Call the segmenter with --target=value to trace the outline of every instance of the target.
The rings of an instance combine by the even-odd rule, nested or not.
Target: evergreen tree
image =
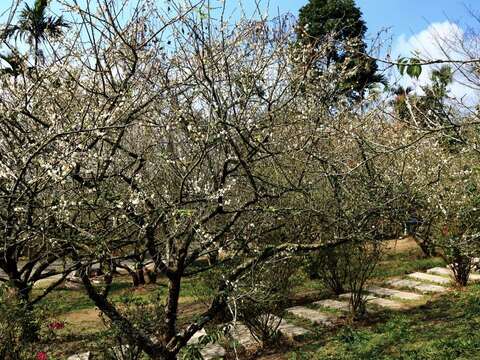
[[[320,47],[329,44],[325,57],[314,62],[313,67],[320,73],[334,65],[342,65],[348,76],[342,84],[342,92],[353,98],[361,98],[368,87],[375,83],[384,82],[384,77],[377,73],[378,67],[375,61],[366,55],[367,46],[364,40],[367,29],[360,10],[355,4],[353,0],[310,0],[308,4],[300,9],[297,31],[298,42],[301,46],[310,48],[313,52]]]

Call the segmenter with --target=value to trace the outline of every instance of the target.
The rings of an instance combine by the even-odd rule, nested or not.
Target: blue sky
[[[379,56],[384,57],[388,52],[394,59],[400,56],[412,56],[412,52],[417,52],[424,58],[445,58],[438,45],[437,38],[450,40],[463,39],[468,25],[473,25],[476,29],[480,29],[480,23],[476,23],[468,12],[469,8],[475,13],[480,14],[480,0],[356,0],[356,4],[360,7],[368,28],[367,38],[374,38],[379,31],[388,28],[388,35],[383,34],[382,39],[386,41]],[[262,13],[265,9],[265,5],[269,4],[269,17],[289,12],[296,16],[300,8],[306,4],[309,0],[260,0]],[[235,9],[240,8],[237,4],[241,2],[247,14],[253,12],[255,0],[210,0],[210,4],[215,7],[226,1],[228,11],[235,19]],[[458,82],[452,91],[461,96],[468,90]],[[424,71],[418,83],[421,84],[429,81],[429,71]],[[1,14],[13,0],[0,0]],[[53,0],[52,9],[59,10],[57,1]],[[164,7],[167,0],[154,0]],[[35,0],[26,0],[31,4]],[[86,0],[77,0],[82,4]],[[92,0],[94,4],[98,0]],[[184,0],[175,0],[179,2]]]
[[[444,59],[445,55],[440,49],[438,39],[447,39],[452,40],[463,39],[466,31],[469,26],[480,29],[480,23],[475,21],[469,13],[469,9],[480,15],[480,0],[356,0],[356,4],[360,7],[368,28],[367,38],[374,38],[379,31],[388,28],[388,35],[383,34],[382,39],[387,41],[382,49],[382,58],[386,55],[385,51],[390,53],[394,60],[399,56],[412,56],[413,52],[417,52],[424,58]],[[308,2],[308,0],[270,0],[270,14],[290,12],[296,16],[300,8]],[[450,87],[451,95],[460,99],[472,99],[478,97],[477,91],[463,85],[460,74],[454,74],[454,82]],[[429,78],[433,67],[425,67],[421,76],[417,81],[407,77],[396,77],[396,81],[409,86],[423,85],[429,82]],[[244,4],[252,4],[254,0],[243,0]],[[456,58],[462,55],[449,54]]]
[[[439,22],[443,22],[447,20],[463,25],[470,23],[472,21],[465,7],[469,7],[480,12],[480,0],[466,0],[462,1],[456,0],[356,0],[357,4],[363,12],[369,30],[369,34],[373,35],[384,27],[391,27],[391,34],[395,36],[404,35],[409,36],[426,28],[429,23]],[[270,10],[275,11],[279,7],[280,13],[287,12],[291,12],[296,15],[301,7],[307,3],[307,0],[270,0]],[[253,3],[253,0],[245,0],[244,4]]]
[[[480,0],[355,0],[362,11],[369,30],[369,34],[373,36],[380,30],[387,27],[391,28],[390,34],[395,37],[401,35],[409,36],[426,28],[429,23],[442,22],[448,19],[462,26],[472,21],[466,9],[468,7],[480,12]],[[275,15],[278,8],[281,13],[290,12],[296,16],[300,8],[308,2],[308,0],[261,0],[264,7],[268,2],[271,15]],[[240,1],[247,10],[253,9],[254,0],[226,0],[230,7],[234,7]],[[0,10],[4,10],[11,4],[11,0],[0,0]],[[213,3],[222,1],[224,0],[212,0]],[[54,8],[56,8],[56,1],[53,1]],[[35,0],[27,0],[31,4]],[[160,3],[166,0],[158,0]],[[83,0],[78,1],[83,4]]]
[[[469,0],[465,1],[451,0],[358,0],[357,3],[362,10],[370,32],[376,32],[385,26],[392,27],[392,33],[397,36],[403,34],[408,36],[418,32],[426,28],[430,23],[441,22],[448,20],[459,23],[459,25],[470,23],[471,19],[466,8],[473,8],[473,3],[477,3],[476,9],[480,10],[479,2]]]

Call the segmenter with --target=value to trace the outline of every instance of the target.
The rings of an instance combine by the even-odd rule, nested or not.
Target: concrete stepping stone
[[[255,347],[258,345],[258,341],[253,337],[248,328],[248,327],[243,324],[239,322],[234,323],[236,324],[232,324],[232,328],[230,329],[230,333],[234,340],[236,340],[239,344],[245,348],[250,348]]]
[[[72,355],[67,358],[67,360],[89,360],[91,355],[91,353],[90,352],[86,352],[84,353]]]
[[[327,326],[332,326],[337,318],[332,314],[322,312],[305,307],[298,306],[296,307],[288,308],[286,311],[298,317],[306,319],[316,324]]]
[[[413,289],[418,291],[424,294],[433,293],[442,293],[448,291],[448,289],[442,286],[422,283],[418,281],[406,279],[400,280],[392,280],[388,282],[389,285],[398,288],[404,288]]]
[[[223,358],[226,354],[226,353],[225,349],[221,346],[217,344],[207,344],[200,352],[204,360],[210,360],[219,358]]]
[[[326,308],[348,312],[350,311],[350,307],[348,302],[331,299],[325,299],[327,300],[322,300],[314,302],[313,305],[314,305]]]
[[[258,342],[252,335],[248,327],[241,323],[237,322],[234,326],[232,325],[230,332],[232,336],[239,344],[245,348],[250,348],[258,346]],[[308,330],[299,326],[289,323],[285,319],[279,320],[281,319],[274,315],[269,315],[274,322],[280,320],[277,330],[282,334],[295,340],[309,332]]]
[[[345,299],[349,300],[351,296],[351,293],[343,293],[345,294],[340,294],[339,297],[341,299]],[[364,298],[367,300],[373,300],[377,298],[377,297],[368,294],[364,294]]]
[[[444,276],[453,276],[453,271],[450,269],[446,267],[436,267],[427,270],[427,273],[432,274]],[[480,281],[480,274],[470,273],[469,280],[475,282],[476,282]]]
[[[208,344],[200,350],[200,352],[204,360],[209,360],[221,357],[224,357],[226,353],[225,349],[221,346],[217,344]],[[200,329],[202,330],[196,332],[188,342],[188,344],[195,344],[199,342],[200,341],[200,337],[207,335],[206,331],[204,329]]]
[[[443,293],[448,291],[448,288],[443,287],[443,286],[431,284],[421,284],[414,288],[423,293]]]
[[[423,299],[423,296],[415,293],[386,288],[379,287],[375,286],[370,286],[372,287],[367,288],[367,291],[375,295],[388,297],[403,300],[414,301]]]
[[[393,300],[381,298],[374,298],[376,299],[369,300],[369,303],[382,307],[394,310],[401,310],[406,308],[405,304],[403,304],[399,302]]]
[[[435,267],[430,269],[429,270],[428,268],[427,273],[436,275],[447,276],[452,276],[453,274],[453,272],[449,269],[445,267]]]
[[[388,299],[383,298],[379,298],[375,296],[371,295],[365,295],[366,301],[367,299],[367,304],[373,304],[382,307],[394,310],[402,310],[406,308],[407,307],[406,305],[396,301]],[[349,293],[345,293],[347,294],[342,294],[338,297],[343,298],[350,298],[351,294]]]
[[[33,285],[33,288],[46,288],[58,281],[62,278],[62,275],[60,274],[56,274],[58,275],[54,275],[47,278],[36,281]]]
[[[480,282],[480,274],[472,273],[470,273],[469,277],[469,281],[476,282]]]
[[[195,344],[199,342],[201,337],[207,335],[206,331],[202,328],[202,329],[198,331],[192,336],[188,342],[188,344]]]
[[[284,319],[282,319],[279,325],[277,330],[282,334],[294,340],[295,340],[303,336],[309,332],[308,330],[302,327],[289,323]],[[273,317],[278,321],[279,319],[278,317],[271,315]]]
[[[414,279],[431,282],[444,285],[448,285],[452,283],[452,279],[446,277],[435,275],[424,273],[419,272],[415,272],[415,273],[408,274],[407,276]]]

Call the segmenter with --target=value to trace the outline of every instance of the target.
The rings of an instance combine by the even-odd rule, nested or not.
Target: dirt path
[[[387,250],[388,250],[395,253],[400,253],[408,251],[408,250],[419,249],[418,245],[417,244],[413,238],[409,237],[406,238],[386,241],[387,246]]]
[[[67,313],[60,316],[60,320],[65,321],[70,331],[71,330],[80,331],[95,332],[104,327],[100,314],[100,311],[97,309],[86,309]]]

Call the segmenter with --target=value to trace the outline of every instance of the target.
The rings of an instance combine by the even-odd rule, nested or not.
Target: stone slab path
[[[397,278],[386,281],[384,286],[367,286],[365,297],[368,305],[374,305],[395,311],[399,311],[411,308],[435,293],[443,293],[449,290],[448,286],[453,284],[450,268],[435,267],[424,272],[415,272],[407,275],[402,279]],[[308,320],[317,325],[330,327],[336,325],[341,316],[321,310],[321,308],[344,312],[349,312],[349,306],[348,300],[351,295],[347,292],[334,299],[326,299],[314,302],[309,305],[319,308],[318,310],[304,306],[297,306],[286,309],[287,312],[299,318]],[[231,331],[232,337],[241,345],[247,349],[259,345],[245,325],[237,322]],[[309,332],[309,330],[295,324],[295,321],[282,319],[278,328],[280,333],[295,340]],[[225,349],[219,344],[209,344],[202,349],[201,353],[205,360],[210,360],[224,357],[226,353]],[[188,343],[194,344],[199,342],[201,336],[207,335],[204,329],[196,333]],[[90,360],[90,353],[69,356],[68,360]],[[475,281],[480,281],[480,274],[471,274],[470,280]]]
[[[427,270],[427,273],[436,275],[447,276],[453,276],[453,271],[450,269],[446,267],[436,267],[431,269]],[[476,282],[480,281],[480,274],[471,273],[469,277],[469,281]]]
[[[446,267],[435,267],[430,269],[429,270],[428,268],[427,273],[437,275],[445,276],[449,276],[453,275],[452,271]]]
[[[340,294],[339,297],[341,299],[349,300],[351,296],[351,293],[343,293],[345,294]],[[368,301],[370,301],[376,299],[376,297],[372,295],[366,294],[365,293],[364,298]]]
[[[77,354],[73,355],[68,357],[67,360],[90,360],[91,354],[90,352],[85,352],[87,353]]]
[[[291,314],[298,317],[308,320],[316,324],[326,326],[333,326],[337,318],[335,315],[311,309],[306,307],[300,306],[295,306],[297,307],[288,308],[286,311]]]
[[[256,345],[258,343],[257,342],[248,329],[245,325],[239,322],[236,322],[232,327],[230,331],[231,336],[242,346],[245,348],[250,348]]]
[[[209,344],[202,348],[200,352],[204,360],[209,360],[224,357],[226,353],[225,349],[221,346],[217,344]],[[200,329],[202,330],[196,332],[189,341],[188,343],[191,344],[195,344],[199,342],[201,337],[207,335],[206,331],[204,329]]]
[[[375,295],[388,297],[401,300],[412,301],[422,300],[424,297],[421,295],[415,293],[380,287],[374,286],[370,286],[372,287],[367,288],[367,291]]]
[[[274,315],[270,314],[271,321],[276,325],[278,324],[277,330],[282,334],[294,340],[299,338],[303,336],[309,332],[309,330],[291,323]],[[253,337],[247,327],[243,324],[237,321],[232,327],[230,331],[231,336],[242,346],[245,348],[249,348],[256,347],[258,344],[257,340]]]
[[[376,305],[382,307],[394,310],[401,310],[406,308],[407,306],[403,303],[388,299],[382,298],[376,298],[369,300],[369,302],[368,303]]]
[[[395,288],[401,288],[412,289],[424,294],[438,293],[442,293],[448,291],[448,288],[442,286],[430,284],[426,284],[419,281],[412,280],[406,279],[402,279],[398,280],[394,280],[388,281],[389,285]]]
[[[296,340],[310,332],[306,329],[288,322],[284,319],[282,319],[278,327],[278,331],[282,334],[294,340]]]
[[[317,301],[312,304],[321,307],[348,312],[350,311],[350,307],[348,302],[331,299],[324,299],[326,300]]]
[[[414,273],[406,275],[411,278],[423,281],[426,281],[443,285],[449,285],[452,283],[452,279],[448,277],[446,277],[435,275],[430,274],[426,273],[416,272]]]
[[[406,304],[400,302],[371,295],[365,295],[365,299],[367,300],[367,305],[372,304],[385,308],[391,309],[394,310],[401,310],[407,308]],[[345,299],[349,299],[351,295],[350,293],[345,293],[347,294],[343,294],[339,295],[340,298]]]

